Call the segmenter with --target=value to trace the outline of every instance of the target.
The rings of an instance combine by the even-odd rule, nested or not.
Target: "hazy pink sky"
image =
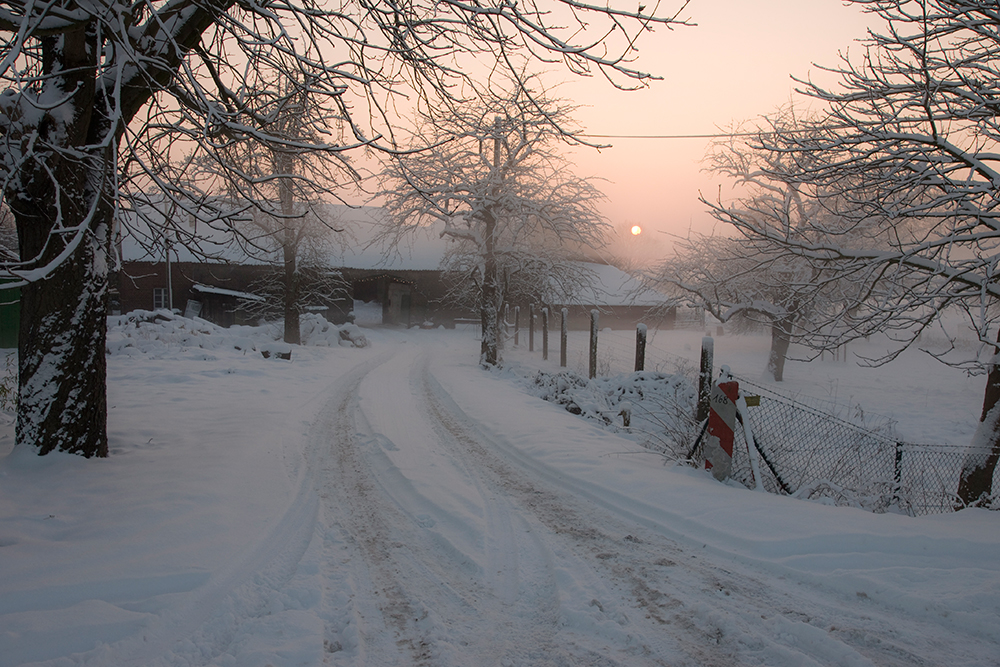
[[[795,86],[789,75],[832,81],[829,75],[819,72],[813,64],[836,65],[839,51],[859,52],[866,25],[876,25],[876,19],[838,0],[691,0],[685,15],[699,25],[670,31],[661,29],[639,42],[639,68],[664,77],[645,90],[619,93],[602,79],[569,81],[559,88],[556,95],[586,106],[576,114],[589,133],[617,135],[710,134],[733,123],[767,114],[789,101]],[[702,139],[607,139],[613,148],[576,154],[577,174],[608,179],[601,187],[610,200],[603,209],[615,226],[641,224],[647,231],[660,230],[682,233],[690,226],[707,232],[714,223],[698,199],[699,189],[714,199],[719,184],[702,171],[701,161],[709,141]]]

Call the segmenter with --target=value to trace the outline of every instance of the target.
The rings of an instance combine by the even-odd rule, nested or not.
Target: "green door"
[[[7,348],[16,348],[18,343],[19,319],[20,306],[19,302],[20,294],[20,288],[12,288],[4,289],[0,283],[0,349]]]

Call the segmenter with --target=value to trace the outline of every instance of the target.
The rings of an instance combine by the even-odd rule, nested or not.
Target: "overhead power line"
[[[582,134],[578,136],[587,138],[610,139],[703,139],[751,136],[758,136],[761,132],[739,132],[735,133],[695,134],[655,135],[621,135],[599,134]]]

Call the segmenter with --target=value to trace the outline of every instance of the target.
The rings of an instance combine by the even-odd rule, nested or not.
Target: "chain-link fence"
[[[956,495],[964,452],[964,447],[907,443],[894,438],[891,422],[884,420],[874,429],[868,424],[855,423],[803,403],[742,378],[736,378],[744,394],[757,394],[760,400],[752,399],[746,415],[760,459],[761,484],[767,491],[824,500],[833,504],[858,506],[875,512],[896,511],[917,515],[952,511],[958,502]],[[738,425],[735,431],[732,478],[751,488],[756,486],[744,429]],[[690,454],[696,460],[703,460],[704,437]]]

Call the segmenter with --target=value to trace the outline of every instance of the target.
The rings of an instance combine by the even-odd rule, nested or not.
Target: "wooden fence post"
[[[709,415],[709,406],[713,380],[714,344],[713,337],[707,336],[703,338],[702,343],[699,378],[698,400],[696,417],[696,421],[699,423],[707,419]]]
[[[509,310],[510,310],[509,303],[505,303],[504,306],[502,320],[502,331],[503,335],[501,338],[501,342],[506,342],[506,339],[509,338],[510,333]]]
[[[534,330],[535,324],[534,305],[533,303],[529,305],[529,352],[534,352]]]
[[[549,335],[549,309],[546,307],[542,309],[542,338],[543,360],[548,360],[549,340],[548,333]]]
[[[589,370],[589,377],[592,379],[596,377],[597,369],[597,354],[598,332],[598,320],[599,314],[597,309],[591,309],[590,314],[591,323],[590,330],[590,347]]]
[[[635,370],[637,372],[644,370],[644,364],[647,336],[647,326],[641,322],[637,327],[636,334]]]
[[[568,309],[566,308],[561,308],[561,329],[560,352],[560,367],[567,367],[567,349],[568,335],[567,331]]]
[[[515,322],[514,323],[514,346],[517,347],[519,343],[520,314],[520,306],[515,306],[514,313]]]

